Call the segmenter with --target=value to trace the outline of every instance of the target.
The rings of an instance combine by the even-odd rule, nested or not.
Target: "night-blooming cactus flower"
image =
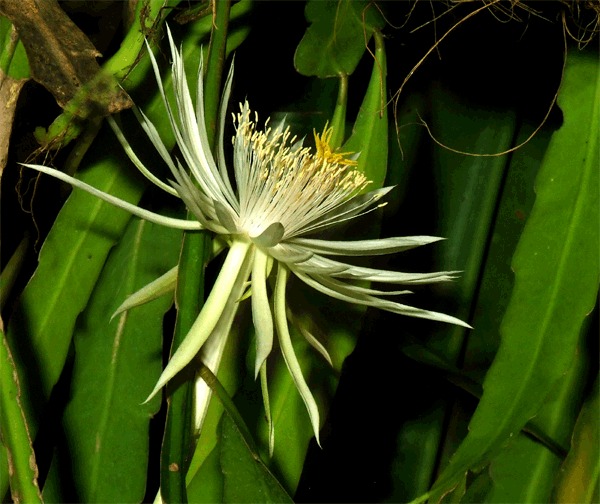
[[[140,124],[171,171],[172,179],[167,182],[161,181],[142,164],[115,123],[110,121],[129,158],[148,179],[168,193],[181,199],[196,220],[183,220],[164,217],[115,198],[56,170],[38,165],[24,165],[56,177],[149,221],[185,230],[208,230],[219,236],[229,249],[222,268],[198,317],[185,339],[169,361],[150,396],[154,395],[202,350],[202,357],[210,360],[213,353],[221,351],[240,299],[246,291],[250,294],[256,341],[255,375],[260,376],[266,398],[266,360],[271,352],[275,335],[292,378],[306,406],[317,440],[319,428],[319,412],[314,398],[305,381],[291,342],[286,310],[286,283],[291,274],[318,291],[339,300],[373,307],[399,314],[468,326],[456,317],[412,307],[387,299],[409,291],[384,291],[367,286],[371,282],[406,286],[447,281],[453,278],[453,272],[407,273],[357,266],[338,260],[339,256],[370,256],[394,253],[441,240],[435,237],[421,236],[345,241],[317,239],[314,234],[365,214],[374,208],[391,187],[364,192],[370,182],[356,169],[353,157],[333,151],[328,143],[332,131],[326,127],[322,135],[315,134],[316,152],[296,139],[284,123],[260,129],[248,103],[240,104],[239,112],[234,115],[233,166],[231,172],[225,161],[224,126],[232,78],[231,71],[226,82],[221,108],[216,159],[211,152],[204,117],[202,71],[198,73],[198,88],[195,104],[189,92],[182,58],[169,33],[173,61],[172,65],[175,99],[174,107],[167,101],[155,59],[150,53],[159,88],[182,159],[172,158],[155,127],[143,113],[139,114]],[[321,343],[310,340],[320,352],[327,355]],[[272,293],[269,288],[269,280],[275,281]]]

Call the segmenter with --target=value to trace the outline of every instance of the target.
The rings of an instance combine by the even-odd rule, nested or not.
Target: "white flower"
[[[150,120],[140,112],[140,123],[171,172],[173,179],[166,183],[154,176],[140,161],[115,123],[109,120],[130,159],[147,178],[168,193],[181,199],[197,220],[183,220],[163,217],[120,200],[56,170],[38,165],[24,165],[56,177],[150,221],[186,230],[210,230],[224,241],[229,249],[223,266],[201,312],[190,331],[165,368],[150,396],[155,394],[203,349],[203,357],[217,364],[240,299],[250,284],[253,322],[256,330],[255,375],[261,374],[261,384],[266,398],[266,360],[272,350],[275,333],[287,366],[307,409],[318,441],[319,413],[314,399],[304,379],[291,342],[286,313],[286,286],[289,275],[293,275],[314,289],[339,300],[374,307],[394,313],[468,326],[456,317],[408,306],[386,298],[410,291],[384,291],[365,286],[367,282],[406,285],[440,282],[452,279],[454,272],[406,273],[357,266],[338,260],[336,256],[370,256],[394,253],[437,241],[442,238],[422,236],[346,241],[323,240],[307,236],[363,215],[372,210],[391,187],[363,193],[369,182],[354,166],[354,160],[345,154],[332,152],[329,143],[331,129],[326,128],[322,135],[315,134],[316,152],[295,138],[285,124],[257,129],[257,118],[246,103],[240,105],[240,111],[234,116],[235,134],[233,138],[233,185],[224,154],[224,126],[232,79],[232,70],[227,79],[221,106],[216,159],[211,152],[204,120],[202,70],[198,71],[198,89],[194,104],[189,91],[182,58],[169,33],[176,104],[172,107],[166,98],[155,59],[150,52],[157,81],[182,159],[173,159]],[[146,290],[154,291],[174,281],[174,270]],[[270,303],[268,279],[274,279],[272,312]],[[328,357],[322,345],[308,337],[311,344]]]

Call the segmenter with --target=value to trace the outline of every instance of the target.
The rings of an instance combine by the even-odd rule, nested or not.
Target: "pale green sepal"
[[[322,240],[318,239],[297,238],[290,240],[290,243],[298,245],[308,249],[316,253],[326,255],[343,255],[347,256],[382,255],[405,251],[413,248],[443,240],[445,238],[426,236],[412,236],[410,237],[397,237],[380,239],[349,241]]]
[[[264,362],[260,369],[260,378],[261,388],[263,399],[263,403],[265,411],[265,415],[268,427],[269,437],[269,456],[272,457],[274,450],[275,435],[274,426],[272,419],[270,407],[270,402],[268,389],[267,376],[267,371],[266,362]]]
[[[333,367],[333,363],[329,353],[322,343],[320,342],[298,318],[294,316],[291,310],[288,310],[287,312],[289,320],[294,323],[294,325],[307,341],[319,354],[321,354],[331,367]]]
[[[107,120],[114,133],[125,152],[129,158],[142,174],[151,182],[171,195],[178,197],[178,195],[175,189],[169,185],[163,182],[150,172],[140,160],[135,153],[121,130],[112,116],[108,116]],[[151,137],[151,139],[156,147],[157,144],[155,139]]]
[[[127,297],[125,301],[118,307],[111,317],[111,321],[116,316],[125,311],[153,300],[165,294],[174,292],[176,284],[178,271],[178,266],[176,266],[149,284]]]
[[[271,351],[273,344],[273,320],[268,297],[266,281],[267,277],[267,270],[268,256],[258,248],[255,253],[252,270],[252,316],[255,329],[256,337],[255,379]]]
[[[250,237],[253,242],[260,247],[268,248],[273,247],[279,243],[283,237],[285,232],[284,226],[278,222],[274,222],[267,227],[261,234],[255,237]]]
[[[219,222],[226,228],[228,232],[232,234],[237,234],[238,230],[237,226],[228,208],[219,201],[217,200],[213,200],[213,205]]]
[[[366,306],[372,306],[390,312],[413,317],[427,319],[457,325],[471,329],[470,325],[457,318],[442,313],[425,310],[382,299],[369,295],[360,293],[353,290],[353,286],[344,283],[330,278],[318,276],[314,279],[300,272],[294,271],[297,277],[308,285],[321,292],[329,296],[343,301]]]
[[[279,340],[282,353],[286,364],[294,382],[306,406],[311,422],[317,443],[320,445],[319,436],[319,427],[320,421],[318,408],[315,400],[303,376],[301,368],[297,358],[292,344],[287,321],[286,312],[286,300],[285,295],[288,273],[288,269],[283,265],[279,263],[278,267],[274,301],[275,321]]]
[[[172,378],[188,364],[196,355],[213,331],[222,315],[232,294],[233,289],[241,271],[250,246],[249,242],[234,241],[211,291],[201,311],[184,340],[169,361],[157,383],[145,402],[147,402]]]
[[[85,183],[58,170],[40,165],[22,164],[22,166],[50,175],[75,187],[83,190],[102,200],[120,208],[132,214],[150,222],[172,228],[186,230],[202,230],[203,228],[200,222],[166,217],[140,208],[130,203],[103,192]]]
[[[231,329],[243,292],[247,285],[247,281],[253,263],[252,258],[252,250],[250,250],[245,259],[223,312],[217,324],[208,339],[199,351],[198,358],[213,374],[217,374]],[[199,375],[195,384],[194,411],[194,424],[196,433],[200,432],[207,412],[211,396],[211,389]]]

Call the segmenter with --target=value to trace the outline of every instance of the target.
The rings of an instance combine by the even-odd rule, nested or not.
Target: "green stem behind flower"
[[[166,501],[185,502],[186,498],[185,477],[192,445],[192,429],[193,381],[189,381],[171,394],[161,457],[161,492]],[[173,351],[183,342],[201,309],[204,296],[204,268],[209,259],[211,251],[210,236],[205,233],[186,233],[182,246],[176,295],[178,314],[173,343]],[[215,17],[212,30],[205,82],[205,118],[210,144],[214,144],[221,78],[225,51],[230,10],[230,1],[215,3]],[[174,457],[178,462],[179,471],[171,471],[171,464]]]

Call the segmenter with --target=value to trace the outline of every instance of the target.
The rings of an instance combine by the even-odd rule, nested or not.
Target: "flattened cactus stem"
[[[339,75],[339,83],[338,94],[336,104],[330,125],[333,129],[333,133],[330,142],[331,148],[335,150],[341,146],[344,140],[346,116],[348,88],[348,75]]]

